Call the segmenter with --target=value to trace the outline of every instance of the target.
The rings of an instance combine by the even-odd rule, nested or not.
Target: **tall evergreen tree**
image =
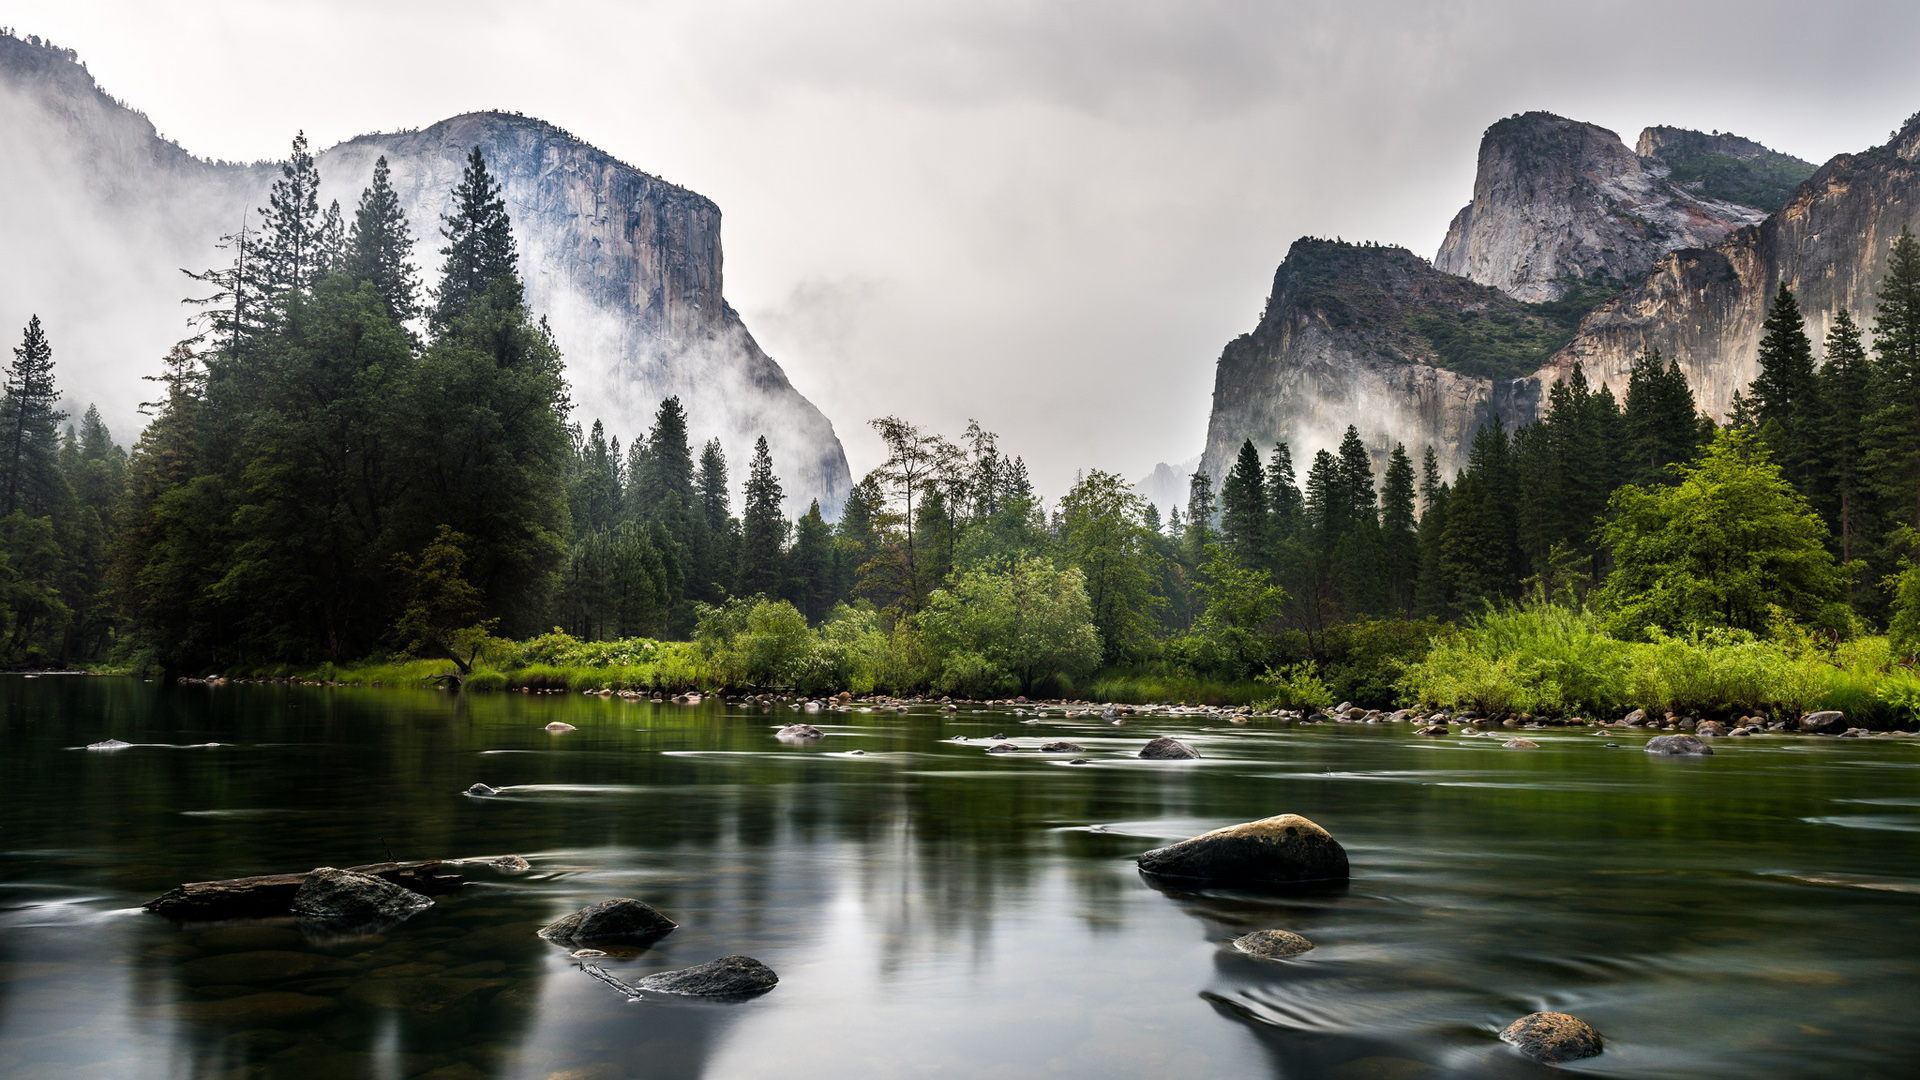
[[[491,293],[494,306],[504,309],[516,309],[522,304],[523,288],[517,269],[517,251],[500,185],[491,176],[479,146],[472,148],[460,182],[453,192],[453,212],[443,216],[442,236],[447,242],[441,282],[435,291],[430,323],[436,335],[445,333],[463,315]]]
[[[62,479],[57,470],[60,424],[67,416],[55,408],[60,396],[55,384],[52,351],[36,313],[24,329],[21,344],[13,349],[13,362],[6,368],[4,401],[0,401],[0,469],[4,469],[5,514],[23,511],[30,517],[45,515],[58,503]]]
[[[783,570],[787,523],[782,514],[783,491],[774,469],[769,447],[764,436],[757,438],[745,485],[736,589],[738,595],[783,596]]]
[[[411,259],[413,240],[397,193],[393,187],[387,160],[384,155],[376,160],[371,185],[363,191],[345,247],[343,270],[354,280],[372,283],[395,321],[405,322],[419,316],[419,274]]]

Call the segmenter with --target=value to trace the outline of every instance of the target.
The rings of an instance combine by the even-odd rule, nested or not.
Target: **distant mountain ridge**
[[[350,215],[378,157],[385,154],[417,244],[414,259],[429,280],[439,264],[439,220],[468,150],[479,145],[503,187],[533,310],[549,319],[567,362],[578,420],[602,419],[623,440],[644,431],[663,396],[680,395],[696,440],[717,437],[742,472],[757,436],[766,435],[795,514],[815,497],[835,516],[851,485],[850,469],[832,425],[760,348],[724,296],[719,209],[711,200],[629,166],[549,123],[503,112],[459,115],[418,131],[359,136],[317,154],[324,201],[335,198]],[[105,94],[70,50],[0,34],[0,191],[10,208],[13,258],[0,274],[1,318],[22,324],[30,310],[41,312],[54,339],[63,387],[80,400],[98,400],[126,439],[134,405],[167,346],[187,333],[179,301],[192,290],[178,271],[224,261],[213,245],[262,205],[278,165],[208,162],[159,137],[148,119]]]

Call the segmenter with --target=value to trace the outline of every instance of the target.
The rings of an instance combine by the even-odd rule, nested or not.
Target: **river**
[[[162,686],[133,679],[4,676],[0,688],[0,1074],[10,1078],[474,1078],[1273,1077],[1367,1080],[1551,1075],[1496,1040],[1509,1020],[1542,1008],[1577,1013],[1606,1037],[1606,1052],[1570,1070],[1631,1077],[1910,1077],[1920,1058],[1912,999],[1920,972],[1920,739],[1722,738],[1707,759],[1645,755],[1643,735],[1558,728],[1529,732],[1539,750],[1505,750],[1498,738],[1415,738],[1407,725],[1229,725],[1214,717],[1106,719],[1026,711],[796,713],[576,696],[262,686]],[[471,872],[468,886],[402,925],[372,937],[314,936],[289,920],[177,925],[138,906],[178,882],[374,862],[520,854],[529,873]],[[1353,868],[1348,889],[1315,895],[1164,891],[1138,876],[1133,854],[1207,829],[1287,811],[1312,817],[1345,845]],[[615,895],[642,898],[682,925],[651,948],[597,962],[622,981],[735,953],[758,957],[781,976],[767,995],[737,1003],[619,994],[534,931],[552,918]],[[1318,947],[1288,962],[1254,960],[1226,947],[1237,934],[1273,927],[1302,933]],[[1035,753],[985,754],[989,736],[1082,744],[1084,765]],[[1197,747],[1200,761],[1147,763],[1131,755],[1163,733]],[[828,731],[818,745],[785,745],[772,732],[802,718]],[[502,789],[490,799],[463,794],[476,781]]]

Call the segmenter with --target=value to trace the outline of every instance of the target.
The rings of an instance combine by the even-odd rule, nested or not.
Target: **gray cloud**
[[[550,119],[628,160],[715,199],[726,212],[728,293],[764,346],[838,425],[857,475],[879,458],[864,421],[878,410],[912,415],[951,433],[976,416],[1031,462],[1044,489],[1057,493],[1085,466],[1142,476],[1156,460],[1184,461],[1200,447],[1219,348],[1252,325],[1287,242],[1304,233],[1393,241],[1431,255],[1452,213],[1468,198],[1478,134],[1497,117],[1541,107],[1634,133],[1653,122],[1733,130],[1815,161],[1875,142],[1920,104],[1920,72],[1909,60],[1920,9],[1888,3],[1402,3],[1095,0],[775,3],[764,0],[585,1],[531,5],[346,0],[265,5],[188,0],[159,9],[129,0],[14,0],[7,20],[78,49],[103,83],[197,153],[233,159],[278,155],[297,126],[322,146],[368,129],[421,125],[469,108],[511,108]]]

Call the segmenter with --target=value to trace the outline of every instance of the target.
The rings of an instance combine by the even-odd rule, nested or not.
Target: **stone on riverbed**
[[[1603,1049],[1602,1037],[1587,1023],[1569,1014],[1554,1012],[1538,1012],[1518,1019],[1501,1032],[1500,1038],[1534,1060],[1550,1064],[1583,1059],[1599,1055]]]
[[[1239,951],[1264,959],[1286,959],[1313,949],[1314,944],[1300,935],[1285,930],[1269,929],[1250,933],[1235,940],[1233,944]]]
[[[1139,751],[1138,757],[1151,760],[1181,760],[1196,759],[1200,757],[1199,753],[1191,747],[1169,737],[1160,737],[1152,740]]]
[[[615,898],[593,905],[551,923],[538,932],[540,937],[562,944],[585,944],[595,941],[621,941],[637,944],[646,944],[665,936],[677,928],[677,924],[643,902],[628,898]]]
[[[1837,735],[1843,734],[1848,728],[1844,713],[1839,711],[1823,711],[1813,713],[1801,718],[1798,724],[1798,730],[1808,733]]]
[[[777,732],[775,737],[784,741],[810,741],[824,738],[824,732],[810,724],[794,724],[783,727]]]
[[[639,989],[692,996],[711,997],[741,996],[766,991],[778,983],[778,977],[774,971],[754,958],[738,955],[731,955],[689,968],[665,972],[643,978],[636,984]]]
[[[322,866],[310,872],[294,896],[290,910],[296,916],[338,923],[398,922],[434,905],[430,898],[375,876]]]
[[[1318,824],[1298,815],[1287,814],[1218,829],[1141,855],[1137,859],[1140,870],[1154,877],[1219,884],[1285,885],[1309,882],[1344,881],[1349,877],[1348,857],[1339,843]]]
[[[1649,740],[1645,747],[1645,752],[1653,754],[1673,756],[1690,755],[1713,755],[1713,749],[1700,739],[1694,736],[1681,734],[1657,736]]]

